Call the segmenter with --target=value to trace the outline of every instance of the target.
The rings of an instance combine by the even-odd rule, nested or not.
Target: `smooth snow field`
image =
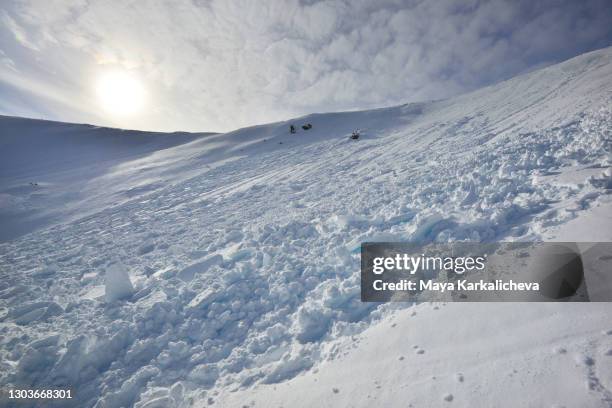
[[[452,99],[366,111],[321,114],[219,134],[147,133],[0,116],[0,389],[71,389],[71,400],[0,401],[3,406],[113,407],[612,407],[612,304],[606,303],[361,303],[360,298],[360,243],[364,241],[612,241],[612,48],[606,48]],[[361,137],[353,141],[349,135],[359,128]],[[289,134],[290,123],[299,131]]]

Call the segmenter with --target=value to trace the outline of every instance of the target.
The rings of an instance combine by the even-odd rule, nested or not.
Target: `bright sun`
[[[100,76],[97,82],[96,87],[97,96],[102,108],[110,114],[118,116],[124,116],[133,115],[139,112],[144,108],[146,93],[144,88],[139,80],[126,72],[120,71],[111,71]]]

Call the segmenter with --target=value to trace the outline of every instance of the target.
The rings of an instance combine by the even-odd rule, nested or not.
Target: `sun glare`
[[[134,115],[142,110],[144,106],[146,93],[142,83],[136,78],[126,72],[117,71],[108,72],[100,76],[96,85],[96,90],[99,102],[102,108],[110,114],[120,116]]]

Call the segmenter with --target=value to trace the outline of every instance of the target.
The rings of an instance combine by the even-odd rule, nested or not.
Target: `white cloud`
[[[139,74],[154,97],[148,114],[116,125],[159,129],[226,130],[246,125],[277,120],[313,111],[363,108],[445,97],[514,75],[538,64],[568,57],[591,48],[608,45],[612,34],[612,15],[605,1],[571,2],[502,2],[408,1],[320,1],[316,2],[280,1],[169,1],[123,2],[96,0],[78,2],[22,0],[7,7],[1,17],[6,27],[1,33],[17,40],[28,52],[5,46],[3,50],[18,68],[28,66],[29,83],[61,80],[71,82],[70,91],[81,95],[65,95],[63,99],[81,99],[88,95],[93,76],[106,66],[121,66]],[[92,102],[84,108],[94,115],[99,108]],[[62,109],[72,109],[69,103],[55,109],[60,120]],[[46,67],[36,70],[31,67],[42,62]]]

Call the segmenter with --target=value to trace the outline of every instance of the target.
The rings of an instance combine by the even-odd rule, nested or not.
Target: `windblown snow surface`
[[[0,219],[3,231],[0,252],[0,387],[72,389],[73,400],[27,401],[22,406],[168,407],[209,406],[229,407],[434,406],[477,407],[607,407],[612,405],[612,304],[511,304],[495,303],[373,304],[359,302],[359,248],[361,241],[540,240],[612,241],[611,152],[612,118],[612,48],[607,48],[453,99],[359,112],[315,114],[291,121],[247,128],[224,134],[180,135],[147,134],[4,117],[0,118],[1,144],[14,147],[1,149]],[[354,129],[362,130],[360,140],[348,139]],[[295,135],[287,132],[291,122],[299,129]],[[298,125],[313,123],[308,132]]]

